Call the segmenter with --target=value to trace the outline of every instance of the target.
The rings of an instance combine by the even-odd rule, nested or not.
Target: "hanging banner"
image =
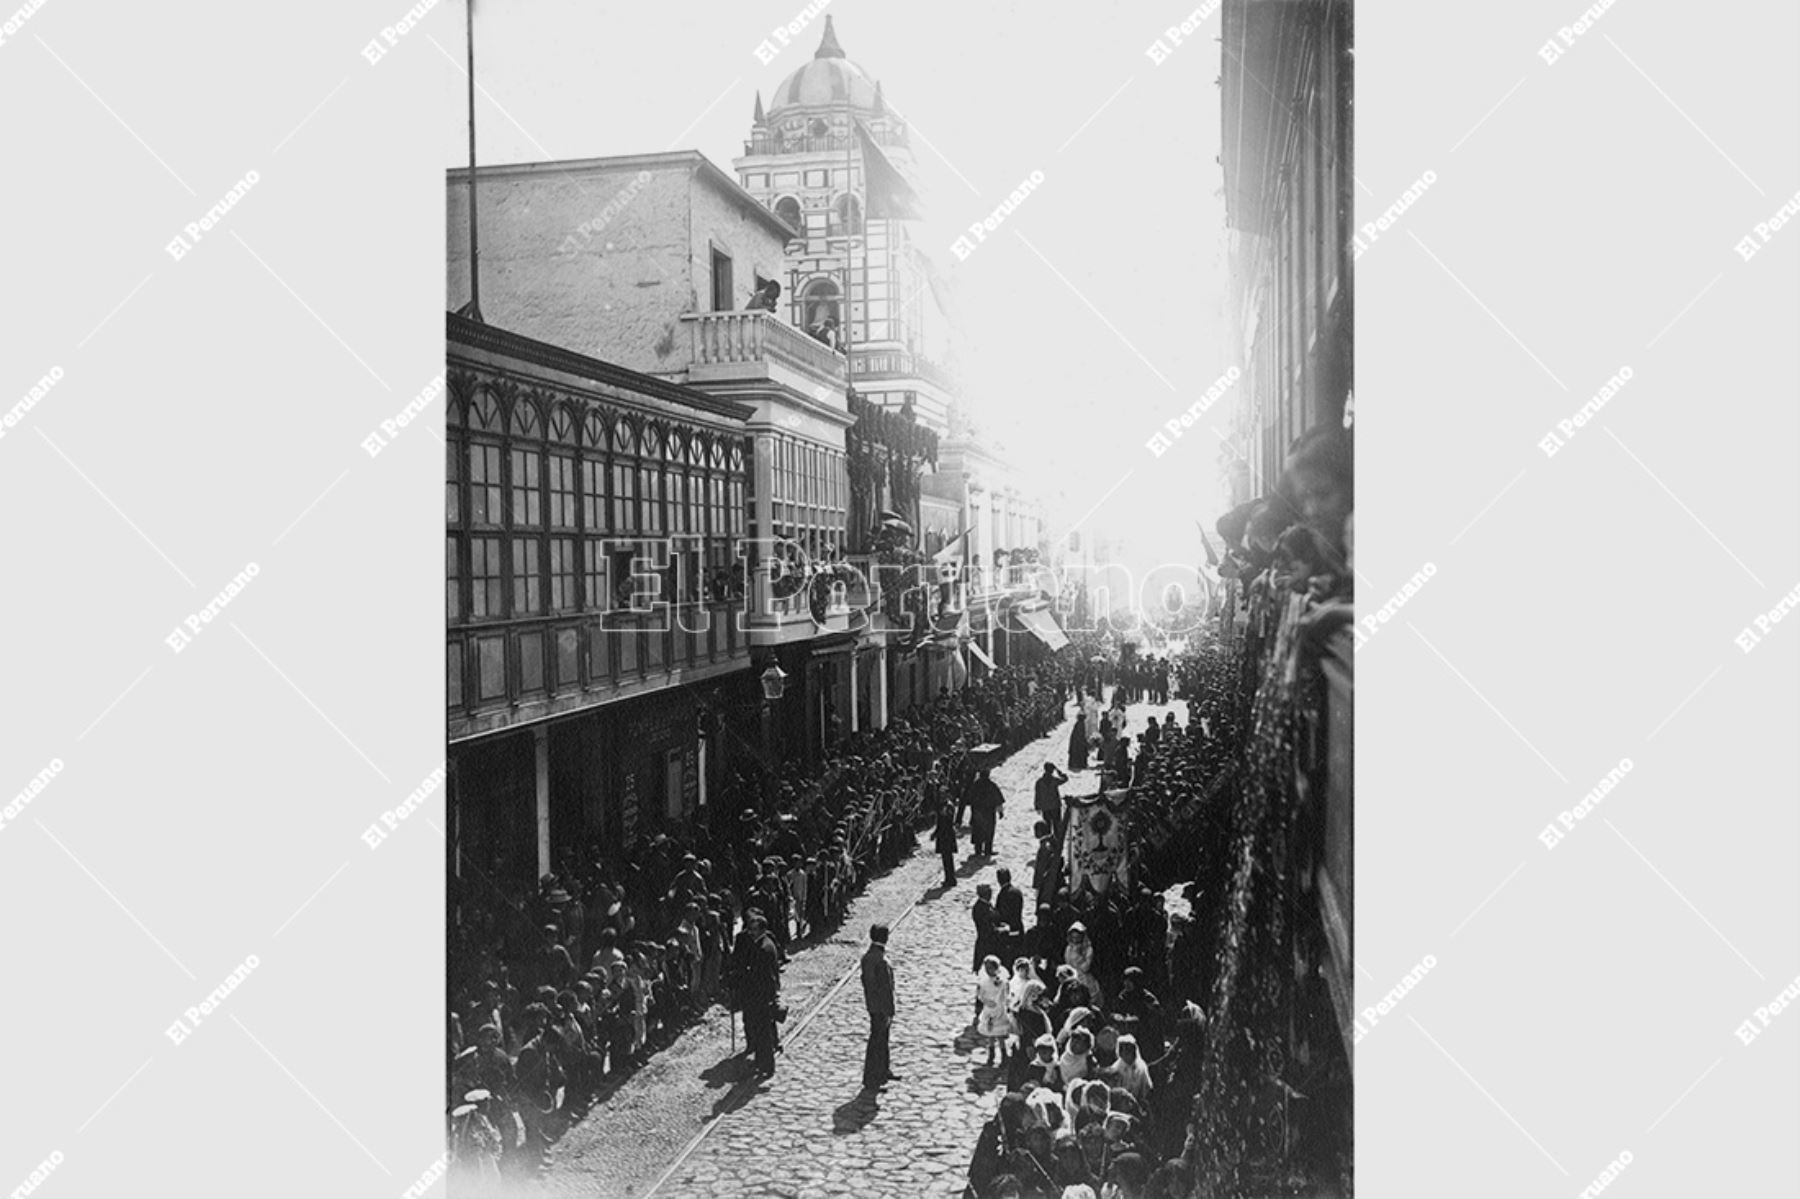
[[[1130,889],[1127,830],[1124,815],[1129,798],[1128,789],[1117,789],[1098,795],[1072,798],[1068,801],[1069,819],[1066,845],[1070,893],[1078,892],[1085,882],[1090,882],[1096,892],[1105,895],[1115,886]]]

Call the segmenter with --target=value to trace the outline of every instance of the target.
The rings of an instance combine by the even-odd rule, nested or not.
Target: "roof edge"
[[[740,422],[747,422],[756,413],[753,407],[710,395],[695,388],[662,379],[459,315],[446,311],[446,350],[453,352],[457,345],[512,356],[531,364],[576,375],[590,381],[621,387]]]

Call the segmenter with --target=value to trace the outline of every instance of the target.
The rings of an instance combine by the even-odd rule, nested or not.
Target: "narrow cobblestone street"
[[[783,996],[792,1013],[775,1078],[752,1088],[744,1083],[749,1061],[732,1057],[725,1013],[718,1007],[628,1081],[556,1147],[546,1185],[552,1195],[636,1198],[650,1193],[671,1199],[753,1196],[950,1196],[960,1193],[981,1126],[994,1112],[1003,1089],[1000,1072],[986,1067],[972,1032],[971,907],[978,881],[992,882],[997,867],[1010,866],[1032,912],[1033,784],[1047,760],[1065,767],[1072,710],[1053,732],[1015,754],[993,772],[1006,797],[992,860],[972,859],[964,836],[956,888],[943,890],[940,863],[922,837],[918,851],[856,899],[836,936],[794,954],[783,977]],[[893,926],[889,955],[897,975],[898,1012],[893,1031],[893,1066],[903,1079],[876,1095],[861,1092],[860,1077],[867,1027],[860,988],[853,975],[870,925],[879,919]],[[1127,731],[1135,736],[1151,713],[1159,719],[1170,707],[1131,706]],[[1075,775],[1065,791],[1080,794],[1095,785],[1092,770]],[[1175,704],[1177,719],[1185,722],[1185,704]]]

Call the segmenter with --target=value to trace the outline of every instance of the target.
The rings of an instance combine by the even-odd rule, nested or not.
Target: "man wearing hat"
[[[939,808],[933,839],[934,845],[942,861],[945,889],[952,888],[957,884],[955,857],[957,850],[957,840],[954,805],[945,799]]]
[[[766,930],[772,935],[779,951],[785,943],[785,928],[781,913],[784,896],[773,874],[774,867],[767,860],[757,865],[757,875],[746,897],[746,903],[761,912],[764,917]]]
[[[992,899],[993,891],[991,884],[984,882],[977,885],[977,898],[971,909],[971,915],[976,931],[973,949],[971,970],[979,970],[984,959],[990,955],[998,956],[1001,945],[997,918]]]
[[[775,1070],[780,977],[780,957],[761,910],[753,907],[746,914],[744,931],[740,935],[732,957],[731,984],[738,1006],[743,1012],[747,1051],[754,1056],[756,1074],[760,1077],[771,1077]]]
[[[693,853],[687,853],[682,856],[679,870],[673,879],[666,898],[678,909],[695,900],[705,891],[705,882],[697,869],[697,859]]]
[[[1059,844],[1063,835],[1064,821],[1063,802],[1060,792],[1060,786],[1069,781],[1067,775],[1058,770],[1052,762],[1045,762],[1043,772],[1035,784],[1034,805],[1044,821],[1049,824]]]
[[[513,1063],[501,1046],[502,1036],[498,1024],[484,1024],[477,1030],[476,1044],[465,1049],[453,1065],[453,1078],[458,1086],[464,1089],[483,1088],[499,1095],[510,1095],[514,1088],[515,1074]]]
[[[998,954],[1009,973],[1013,962],[1022,949],[1024,936],[1023,919],[1024,901],[1023,894],[1013,882],[1010,868],[1000,867],[995,876],[1000,888],[994,898],[994,910],[999,946]]]
[[[572,984],[578,974],[568,950],[560,941],[558,927],[554,924],[545,924],[542,929],[544,944],[539,969],[538,981],[555,987],[559,990]]]
[[[1004,795],[998,785],[990,777],[988,769],[983,767],[970,785],[965,802],[970,811],[970,827],[973,852],[980,856],[992,856],[997,820],[1004,812]]]
[[[540,1157],[548,1147],[547,1118],[556,1106],[556,1092],[566,1081],[559,1055],[558,1035],[548,1028],[549,1013],[544,1005],[533,1002],[525,1008],[523,1031],[525,1039],[514,1064],[516,1077],[516,1098],[525,1133],[526,1148]]]
[[[896,1009],[894,969],[885,954],[890,931],[885,924],[876,923],[870,928],[870,943],[861,961],[861,975],[870,1027],[863,1070],[863,1086],[865,1090],[875,1090],[900,1077],[891,1070],[889,1037]]]

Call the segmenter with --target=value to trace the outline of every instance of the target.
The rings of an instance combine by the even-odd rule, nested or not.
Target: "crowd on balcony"
[[[979,1142],[966,1193],[974,1199],[1053,1199],[1070,1194],[1112,1194],[1128,1199],[1182,1199],[1213,1186],[1246,1155],[1244,1127],[1272,1128],[1286,1086],[1327,1105],[1348,1080],[1332,1074],[1321,1056],[1274,1079],[1261,1072],[1264,1027],[1240,1018],[1247,991],[1268,986],[1270,962],[1246,960],[1272,942],[1252,936],[1248,921],[1269,916],[1267,897],[1252,905],[1252,877],[1273,867],[1273,849],[1256,820],[1246,819],[1241,784],[1248,739],[1237,656],[1208,637],[1172,665],[1175,684],[1188,702],[1188,726],[1168,721],[1145,744],[1123,818],[1127,827],[1128,864],[1098,890],[1087,877],[1072,893],[1055,823],[1039,822],[1035,920],[1007,944],[1005,1055],[994,1074],[1008,1089]],[[1291,1125],[1305,1144],[1282,1147],[1319,1164],[1314,1177],[1327,1175],[1334,1153],[1348,1161],[1347,1120],[1337,1141],[1329,1122],[1308,1124],[1296,1115]],[[1258,1083],[1249,1095],[1226,1093],[1247,1077]],[[1335,1030],[1312,1028],[1315,1041]]]
[[[1226,556],[1218,571],[1223,578],[1237,580],[1245,594],[1260,589],[1280,594],[1299,594],[1324,607],[1350,598],[1354,584],[1353,457],[1350,434],[1341,429],[1320,426],[1298,439],[1271,494],[1242,504],[1217,520],[1216,530],[1226,545]],[[1348,618],[1348,608],[1331,608],[1332,620]]]
[[[783,959],[795,941],[829,935],[864,882],[905,858],[946,798],[962,795],[978,771],[973,749],[995,743],[1010,750],[1054,726],[1069,696],[1074,666],[1068,652],[1032,667],[1002,670],[895,716],[884,729],[853,734],[828,751],[816,771],[794,763],[769,773],[754,765],[740,772],[707,810],[712,820],[656,834],[624,855],[607,855],[598,843],[567,852],[533,895],[520,902],[491,887],[469,887],[450,933],[449,1077],[460,1130],[475,1129],[473,1158],[500,1163],[522,1177],[538,1167],[546,1147],[629,1072],[719,1000],[730,1002],[726,963],[735,934],[749,910],[762,911]]]

